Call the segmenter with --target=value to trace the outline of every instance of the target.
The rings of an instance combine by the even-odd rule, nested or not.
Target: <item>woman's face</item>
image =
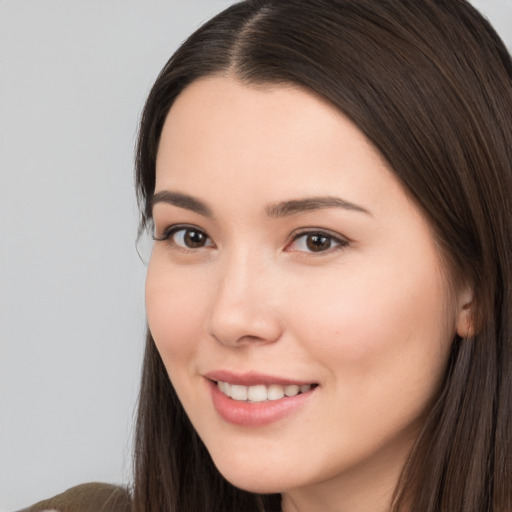
[[[171,380],[190,419],[222,474],[236,486],[256,492],[284,492],[303,500],[318,493],[323,497],[360,487],[367,480],[373,483],[372,492],[382,496],[392,491],[402,464],[443,376],[450,344],[464,314],[463,297],[450,295],[432,232],[422,214],[405,192],[379,153],[345,116],[310,93],[295,87],[245,86],[230,78],[207,78],[193,83],[178,98],[167,117],[159,146],[154,205],[155,243],[147,275],[146,298],[149,326]]]

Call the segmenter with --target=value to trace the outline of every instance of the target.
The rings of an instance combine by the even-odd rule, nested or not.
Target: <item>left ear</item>
[[[471,287],[468,286],[459,292],[458,297],[457,311],[456,332],[463,339],[472,337],[476,334],[475,323],[475,313],[474,294]]]

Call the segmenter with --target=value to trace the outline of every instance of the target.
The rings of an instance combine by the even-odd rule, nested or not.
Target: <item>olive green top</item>
[[[131,512],[131,502],[129,493],[125,488],[108,484],[100,483],[88,483],[76,486],[52,498],[41,501],[29,507],[18,512]]]

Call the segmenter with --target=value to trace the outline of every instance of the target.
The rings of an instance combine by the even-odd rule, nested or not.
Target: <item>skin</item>
[[[293,86],[247,86],[230,77],[211,77],[194,82],[177,98],[165,122],[158,153],[155,192],[171,191],[192,196],[206,205],[210,212],[198,212],[162,201],[154,204],[155,243],[147,274],[146,299],[149,326],[177,394],[220,472],[235,485],[254,492],[283,492],[283,511],[379,512],[387,510],[406,456],[443,377],[450,345],[456,332],[468,329],[469,290],[452,291],[448,285],[434,238],[421,210],[411,201],[381,155],[344,115],[308,91]],[[304,406],[278,421],[259,427],[239,427],[222,419],[213,406],[204,374],[215,369],[261,373],[319,384]],[[268,205],[311,197],[338,197],[366,211],[332,206],[269,217]],[[207,235],[203,247],[186,247],[181,231],[164,240],[168,226],[187,224]],[[328,238],[320,251],[310,251],[303,231],[324,232]]]

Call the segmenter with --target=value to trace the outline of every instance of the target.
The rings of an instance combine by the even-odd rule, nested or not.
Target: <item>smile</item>
[[[261,384],[248,386],[236,384],[232,384],[222,381],[218,381],[217,384],[219,390],[226,396],[238,401],[254,403],[276,400],[279,400],[285,397],[293,397],[301,393],[305,393],[311,390],[314,385],[310,384],[298,385],[294,384],[285,386],[276,384],[267,385]]]
[[[274,375],[254,372],[240,373],[222,369],[218,369],[203,374],[205,384],[210,393],[214,409],[224,421],[242,427],[262,427],[281,420],[288,416],[298,414],[318,395],[317,391],[320,387],[319,383]]]

